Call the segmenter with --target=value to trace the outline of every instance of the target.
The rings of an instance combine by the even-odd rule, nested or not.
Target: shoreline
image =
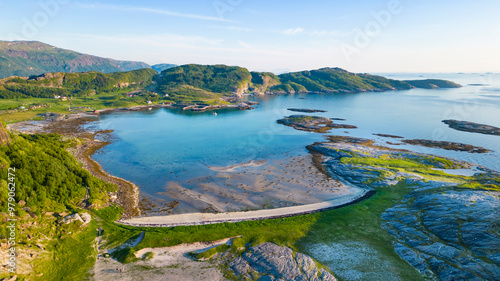
[[[106,172],[99,163],[92,159],[92,155],[100,149],[109,144],[109,142],[98,141],[94,139],[76,148],[72,155],[83,164],[84,169],[86,170],[94,176],[103,180],[109,183],[117,185],[119,189],[115,194],[111,194],[110,198],[112,202],[117,202],[124,210],[123,217],[127,218],[139,216],[141,213],[139,206],[139,187],[132,182],[119,177],[114,176]]]
[[[313,213],[334,209],[356,203],[373,195],[374,191],[362,190],[361,195],[354,198],[350,195],[344,195],[336,199],[322,201],[318,203],[308,203],[296,206],[284,207],[279,207],[271,209],[263,209],[248,211],[240,211],[220,213],[187,213],[162,216],[138,217],[141,215],[139,187],[130,181],[108,174],[99,163],[92,159],[92,155],[110,142],[95,140],[95,134],[108,132],[94,132],[82,129],[82,125],[94,118],[98,118],[97,114],[103,114],[122,110],[133,111],[147,110],[149,108],[175,108],[170,105],[141,105],[128,108],[113,108],[100,110],[96,114],[88,112],[71,114],[62,119],[41,121],[24,131],[19,129],[19,125],[24,126],[33,121],[26,121],[10,124],[9,130],[27,133],[58,133],[62,135],[82,138],[85,142],[70,150],[73,156],[80,161],[85,169],[95,176],[109,183],[117,185],[120,189],[115,193],[110,194],[110,201],[116,202],[125,209],[123,215],[118,223],[143,226],[150,224],[141,221],[168,217],[167,221],[155,222],[150,226],[170,226],[211,224],[225,222],[234,222],[252,220],[259,220],[288,217]],[[247,163],[242,163],[228,167],[207,167],[211,170],[221,172],[231,172],[240,167],[258,167],[264,163],[260,161],[251,161]],[[131,221],[140,220],[136,223],[131,224]],[[192,218],[187,221],[184,217]]]
[[[344,196],[334,199],[312,204],[271,209],[264,209],[252,211],[246,211],[219,213],[215,214],[211,213],[193,213],[164,216],[157,216],[133,218],[125,220],[119,220],[115,222],[119,224],[140,227],[169,227],[214,224],[230,222],[232,223],[236,222],[262,220],[282,218],[308,214],[336,209],[357,203],[372,196],[376,193],[375,190],[370,190],[357,187],[350,187],[358,191],[350,196]]]
[[[118,190],[109,194],[109,198],[111,202],[116,202],[124,209],[123,218],[138,217],[141,213],[139,206],[139,187],[133,183],[122,178],[114,176],[106,172],[99,163],[92,159],[92,155],[102,148],[110,143],[109,141],[102,141],[94,139],[97,134],[108,134],[112,131],[93,131],[82,129],[82,125],[97,117],[95,114],[87,113],[74,113],[68,115],[64,119],[36,121],[25,121],[9,124],[6,128],[11,132],[16,132],[26,134],[49,133],[56,133],[66,137],[71,137],[80,139],[82,143],[68,149],[69,153],[83,165],[81,166],[92,175],[114,185],[118,186]],[[130,108],[130,110],[140,110],[147,107],[143,106]],[[119,108],[113,109],[106,109],[99,112],[119,110]],[[32,122],[38,122],[34,124],[29,124]]]

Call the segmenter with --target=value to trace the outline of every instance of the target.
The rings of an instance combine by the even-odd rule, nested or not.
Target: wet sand
[[[310,155],[260,161],[253,161],[225,167],[208,167],[206,176],[202,176],[174,181],[168,181],[163,189],[155,194],[143,194],[143,215],[148,216],[154,216],[193,213],[215,213],[249,211],[290,207],[323,202],[352,194],[352,188],[345,185],[338,181],[330,179],[316,168]],[[145,200],[148,205],[144,204]]]

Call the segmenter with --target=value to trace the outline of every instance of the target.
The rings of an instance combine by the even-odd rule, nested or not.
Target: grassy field
[[[49,112],[64,114],[68,114],[108,108],[129,107],[140,105],[146,105],[146,98],[141,96],[129,97],[123,92],[116,93],[112,93],[100,94],[88,97],[75,97],[70,101],[61,101],[57,99],[47,98],[30,98],[8,99],[0,99],[0,111],[3,111],[0,116],[7,124],[22,121],[35,119],[37,114]],[[35,109],[29,109],[30,106],[39,105],[43,105],[45,104],[48,106]],[[17,109],[23,105],[26,109],[22,110],[8,110],[11,109]],[[163,100],[160,102],[165,102],[168,100]],[[71,106],[72,110],[68,110]],[[85,107],[83,108],[76,108],[78,107]]]
[[[404,280],[420,280],[418,272],[401,259],[393,250],[392,238],[382,229],[381,213],[403,198],[410,190],[406,185],[400,184],[392,187],[377,189],[377,194],[371,198],[360,203],[346,207],[321,213],[278,219],[198,226],[183,226],[172,228],[160,228],[132,227],[113,223],[112,219],[120,213],[118,208],[104,210],[97,213],[102,219],[101,225],[104,230],[107,239],[115,242],[108,244],[108,247],[115,247],[143,231],[145,232],[144,240],[136,247],[125,249],[115,257],[124,262],[135,262],[134,253],[143,248],[172,246],[184,243],[203,241],[213,241],[229,237],[242,236],[235,239],[232,246],[222,246],[214,248],[206,252],[197,254],[195,258],[211,258],[215,253],[229,250],[238,255],[245,251],[240,248],[245,248],[265,242],[272,242],[283,246],[287,246],[297,251],[308,253],[308,245],[312,243],[325,243],[337,241],[363,241],[370,244],[380,255],[394,266],[394,273]],[[110,215],[115,211],[117,215]],[[115,243],[117,238],[120,243]]]

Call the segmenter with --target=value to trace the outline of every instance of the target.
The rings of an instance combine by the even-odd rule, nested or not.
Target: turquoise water
[[[500,127],[500,74],[384,74],[390,78],[399,79],[438,78],[447,79],[463,84],[464,88],[430,90],[418,89],[377,93],[341,94],[321,94],[270,96],[254,99],[262,103],[253,110],[246,111],[230,110],[217,111],[218,115],[214,116],[211,112],[198,113],[164,109],[136,112],[116,112],[102,116],[88,126],[104,130],[112,129],[115,141],[102,149],[93,156],[109,173],[130,180],[139,185],[143,193],[152,194],[163,189],[168,181],[183,181],[198,176],[215,174],[207,166],[223,166],[256,160],[306,154],[305,146],[324,139],[322,134],[303,132],[277,124],[276,120],[288,115],[303,113],[290,112],[287,108],[306,108],[327,110],[326,113],[310,114],[319,116],[343,118],[347,121],[335,121],[358,126],[358,129],[344,130],[333,130],[328,134],[348,135],[375,139],[381,143],[398,140],[378,137],[372,134],[378,133],[399,135],[408,138],[418,138],[461,142],[484,147],[494,151],[487,154],[474,154],[406,145],[398,147],[420,152],[431,153],[473,162],[500,171],[500,136],[494,136],[457,131],[449,128],[440,120],[449,119],[466,120]]]

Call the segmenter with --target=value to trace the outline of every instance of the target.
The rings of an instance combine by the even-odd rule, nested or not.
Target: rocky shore
[[[288,108],[289,111],[299,112],[306,113],[323,113],[328,111],[313,109],[309,109],[293,108]]]
[[[472,145],[454,142],[444,141],[438,141],[419,139],[410,139],[408,140],[402,140],[403,143],[434,148],[439,148],[447,150],[464,151],[472,153],[487,153],[491,151],[485,148]]]
[[[250,248],[240,256],[228,263],[229,267],[234,273],[238,277],[242,279],[253,279],[251,275],[260,275],[259,280],[265,281],[284,280],[311,281],[336,281],[337,279],[329,272],[323,268],[318,268],[314,260],[310,257],[304,254],[295,252],[290,248],[286,247],[282,247],[272,243],[264,243]]]
[[[450,120],[443,120],[442,122],[446,124],[451,128],[452,128],[456,130],[469,132],[485,134],[494,135],[500,135],[500,128],[488,125],[470,122],[466,121]]]
[[[355,129],[358,127],[351,125],[334,123],[331,119],[324,117],[313,116],[303,115],[292,115],[276,121],[278,124],[282,124],[293,128],[297,130],[320,133],[324,133],[332,129],[338,129],[342,128],[347,129]]]
[[[500,173],[483,167],[462,161],[373,145],[373,141],[349,137],[330,137],[328,142],[317,143],[308,147],[312,151],[323,154],[326,160],[324,164],[328,173],[334,177],[359,186],[367,186],[382,190],[386,187],[402,183],[412,190],[404,199],[385,211],[382,216],[383,227],[394,238],[394,250],[426,278],[444,280],[496,280],[500,274],[500,236],[498,232],[498,215],[500,211]],[[472,176],[456,175],[451,171],[462,169],[476,171]]]

